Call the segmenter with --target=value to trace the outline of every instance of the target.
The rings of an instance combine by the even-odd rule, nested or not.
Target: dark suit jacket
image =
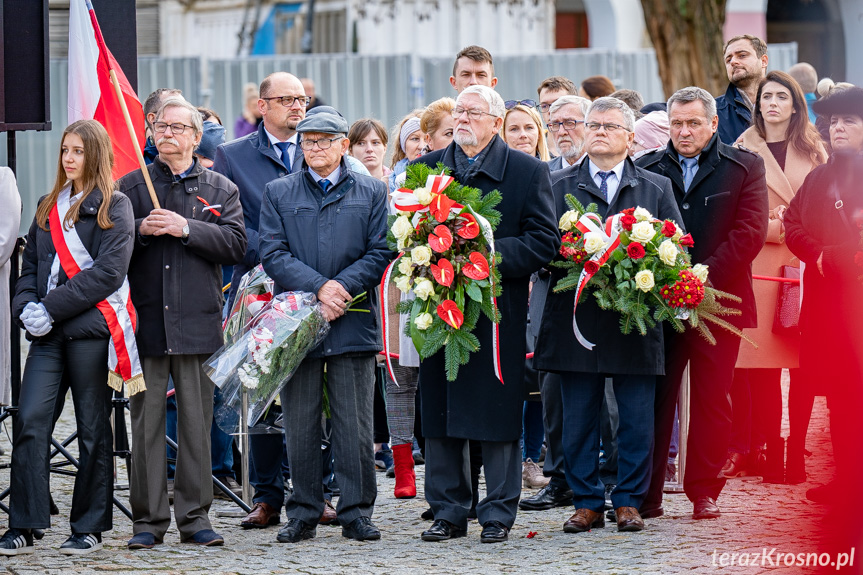
[[[638,166],[669,178],[687,231],[692,234],[695,244],[690,250],[693,263],[701,263],[709,266],[709,281],[715,288],[732,293],[744,299],[741,304],[726,303],[741,309],[743,315],[725,317],[728,321],[739,327],[755,327],[757,322],[755,301],[752,284],[751,264],[766,241],[768,217],[768,199],[764,163],[761,157],[751,152],[723,144],[715,134],[699,157],[699,167],[688,192],[684,192],[682,169],[672,142],[664,149],[644,155],[635,162]]]
[[[461,368],[456,382],[447,382],[443,351],[421,363],[420,371],[423,432],[426,437],[454,437],[490,441],[515,441],[520,437],[522,426],[528,285],[529,276],[553,259],[560,245],[547,164],[523,153],[514,153],[501,138],[495,137],[490,144],[491,148],[475,176],[464,181],[454,174],[460,183],[478,188],[484,192],[499,190],[504,198],[497,208],[503,216],[495,234],[495,248],[503,256],[500,265],[503,293],[497,301],[502,317],[500,328],[501,357],[504,385],[494,376],[492,357],[492,324],[483,314],[474,331],[481,344],[480,351],[471,354],[469,363]],[[446,148],[420,157],[417,161],[435,167],[440,161],[455,171],[455,143]]]
[[[555,294],[552,287],[566,274],[560,268],[552,267],[551,287],[546,302],[534,361],[538,369],[548,371],[572,371],[594,373],[659,375],[664,374],[664,351],[662,326],[655,326],[643,337],[635,330],[627,336],[620,332],[620,316],[617,312],[601,310],[592,296],[584,299],[577,307],[577,319],[580,330],[587,340],[596,345],[592,351],[583,347],[575,338],[572,325],[574,290]],[[660,219],[668,219],[683,225],[668,178],[651,173],[635,166],[630,159],[626,159],[619,188],[611,205],[606,203],[589,172],[589,161],[555,172],[553,179],[553,189],[558,220],[568,209],[565,200],[565,194],[573,194],[584,206],[597,202],[599,215],[605,218],[632,207],[643,207]]]
[[[222,144],[217,148],[213,166],[213,170],[223,175],[236,184],[239,192],[249,242],[246,257],[243,263],[248,267],[258,264],[258,232],[262,197],[266,184],[273,180],[286,176],[289,172],[273,147],[264,130],[264,125],[262,121],[256,132],[235,140]],[[293,172],[300,171],[303,161],[303,154],[299,146],[294,146]]]
[[[751,113],[739,91],[734,85],[729,83],[726,93],[716,99],[717,113],[719,120],[717,132],[721,141],[729,145],[733,145],[744,131],[751,125]]]

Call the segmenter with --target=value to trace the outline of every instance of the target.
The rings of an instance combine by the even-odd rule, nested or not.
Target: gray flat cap
[[[347,121],[339,114],[322,111],[309,115],[298,124],[296,131],[300,133],[304,133],[313,132],[329,134],[347,134],[349,127]]]

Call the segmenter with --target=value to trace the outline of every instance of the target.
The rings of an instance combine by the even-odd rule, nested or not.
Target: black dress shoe
[[[543,488],[535,495],[531,497],[523,499],[519,502],[518,507],[523,510],[529,511],[550,509],[554,507],[567,506],[572,504],[573,492],[568,488],[560,488],[556,486],[554,480]]]
[[[697,520],[706,519],[717,518],[721,516],[720,510],[713,498],[706,496],[697,497],[694,503],[693,519]]]
[[[316,525],[309,524],[297,518],[289,518],[284,526],[278,531],[277,540],[283,542],[295,543],[303,540],[312,538],[316,536]]]
[[[454,538],[465,537],[467,533],[467,529],[461,529],[454,524],[442,519],[437,519],[428,530],[424,531],[421,535],[422,541],[442,541]]]
[[[421,515],[421,519],[426,520],[433,520],[434,518],[434,514],[431,508],[426,509]]]
[[[342,530],[342,536],[359,541],[372,540],[379,540],[381,537],[381,533],[373,523],[369,517],[360,516],[347,525],[343,525]]]
[[[489,521],[484,524],[480,539],[481,543],[494,543],[506,541],[508,537],[509,528],[499,521],[494,521]]]

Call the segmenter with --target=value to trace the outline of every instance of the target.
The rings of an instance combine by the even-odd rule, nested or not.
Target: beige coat
[[[818,165],[792,146],[788,147],[784,172],[780,167],[763,138],[759,136],[754,127],[750,127],[740,137],[736,143],[760,155],[765,163],[770,208],[767,241],[753,263],[753,275],[779,277],[783,265],[799,266],[800,262],[790,251],[784,243],[784,232],[781,221],[774,216],[775,210],[781,206],[788,207],[809,172]],[[772,329],[779,291],[779,283],[761,280],[753,280],[757,307],[758,327],[745,329],[745,333],[759,345],[757,350],[745,343],[741,345],[736,368],[795,368],[799,366],[798,355],[799,342],[796,337],[780,336],[773,333]]]

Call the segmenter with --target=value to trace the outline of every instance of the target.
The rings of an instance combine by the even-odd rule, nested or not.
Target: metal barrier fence
[[[138,62],[139,96],[142,100],[157,87],[178,87],[192,103],[207,105],[218,112],[226,126],[228,139],[233,137],[233,124],[242,111],[242,85],[247,82],[258,83],[272,71],[288,71],[300,77],[312,77],[321,98],[341,111],[350,122],[365,116],[378,118],[391,127],[407,112],[441,97],[456,95],[449,83],[453,63],[451,58],[427,58],[416,55],[366,56],[351,54],[301,55],[223,60],[209,60],[197,58],[140,58]],[[497,89],[505,99],[536,98],[536,88],[543,79],[552,75],[563,75],[576,81],[592,75],[605,74],[619,86],[641,91],[646,103],[664,99],[653,49],[624,53],[607,50],[579,49],[543,54],[497,57],[494,71],[499,80]],[[17,135],[18,183],[24,207],[21,232],[28,230],[38,198],[48,192],[54,178],[61,134],[67,123],[67,61],[54,59],[50,65],[52,130],[48,132],[24,132]],[[797,44],[769,44],[770,69],[787,69],[797,61]],[[6,138],[0,135],[0,158],[6,158]]]

